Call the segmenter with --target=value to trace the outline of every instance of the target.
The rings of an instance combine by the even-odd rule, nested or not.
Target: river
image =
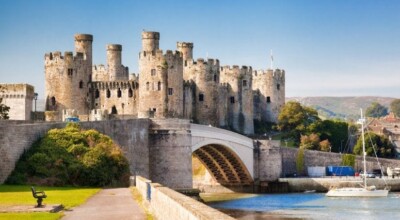
[[[235,218],[240,219],[252,220],[267,219],[283,220],[284,219],[322,219],[326,220],[331,219],[356,220],[360,219],[367,220],[371,219],[378,220],[400,219],[400,193],[389,193],[389,197],[381,198],[337,198],[327,197],[322,193],[292,193],[290,194],[269,194],[255,195],[250,197],[225,201],[207,203],[212,207],[216,208],[226,213]]]

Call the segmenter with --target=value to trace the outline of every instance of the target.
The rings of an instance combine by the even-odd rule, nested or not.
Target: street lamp
[[[38,93],[34,93],[34,99],[35,101],[34,110],[36,114],[36,104],[38,96]]]

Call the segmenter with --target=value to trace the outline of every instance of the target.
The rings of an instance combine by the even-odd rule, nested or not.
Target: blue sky
[[[44,95],[44,53],[54,51],[72,51],[74,47],[74,33],[86,33],[94,35],[93,50],[93,64],[106,64],[106,44],[113,43],[123,44],[122,60],[124,65],[129,67],[131,72],[138,73],[138,53],[141,48],[141,30],[157,31],[161,33],[160,47],[164,50],[176,48],[176,41],[188,41],[194,43],[194,58],[219,58],[221,65],[247,65],[257,69],[265,69],[270,66],[270,50],[273,49],[274,67],[286,70],[286,96],[384,96],[400,98],[400,1],[392,0],[371,1],[365,0],[300,0],[252,1],[248,0],[154,1],[119,1],[71,0],[67,1],[39,0],[0,0],[0,83],[28,83],[34,85],[41,99]]]

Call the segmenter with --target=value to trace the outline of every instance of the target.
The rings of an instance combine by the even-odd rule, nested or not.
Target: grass
[[[90,197],[96,193],[101,189],[97,188],[88,188],[66,187],[35,187],[37,191],[45,191],[47,198],[43,200],[43,204],[61,204],[67,209],[77,206],[83,203]],[[23,205],[36,205],[36,200],[32,196],[30,186],[24,185],[0,185],[0,206]],[[0,213],[0,219],[38,219],[43,220],[52,219],[59,219],[62,215],[62,213]]]
[[[139,191],[138,191],[136,187],[130,187],[134,200],[138,202],[139,206],[145,211],[146,217],[147,220],[153,220],[154,218],[153,216],[146,205],[145,206],[144,200],[142,196]]]

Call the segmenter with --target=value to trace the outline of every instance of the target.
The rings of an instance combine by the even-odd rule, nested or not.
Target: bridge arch
[[[223,129],[203,125],[191,124],[192,153],[207,169],[212,174],[213,178],[223,185],[250,185],[253,181],[254,173],[253,141],[251,139],[239,134]]]

